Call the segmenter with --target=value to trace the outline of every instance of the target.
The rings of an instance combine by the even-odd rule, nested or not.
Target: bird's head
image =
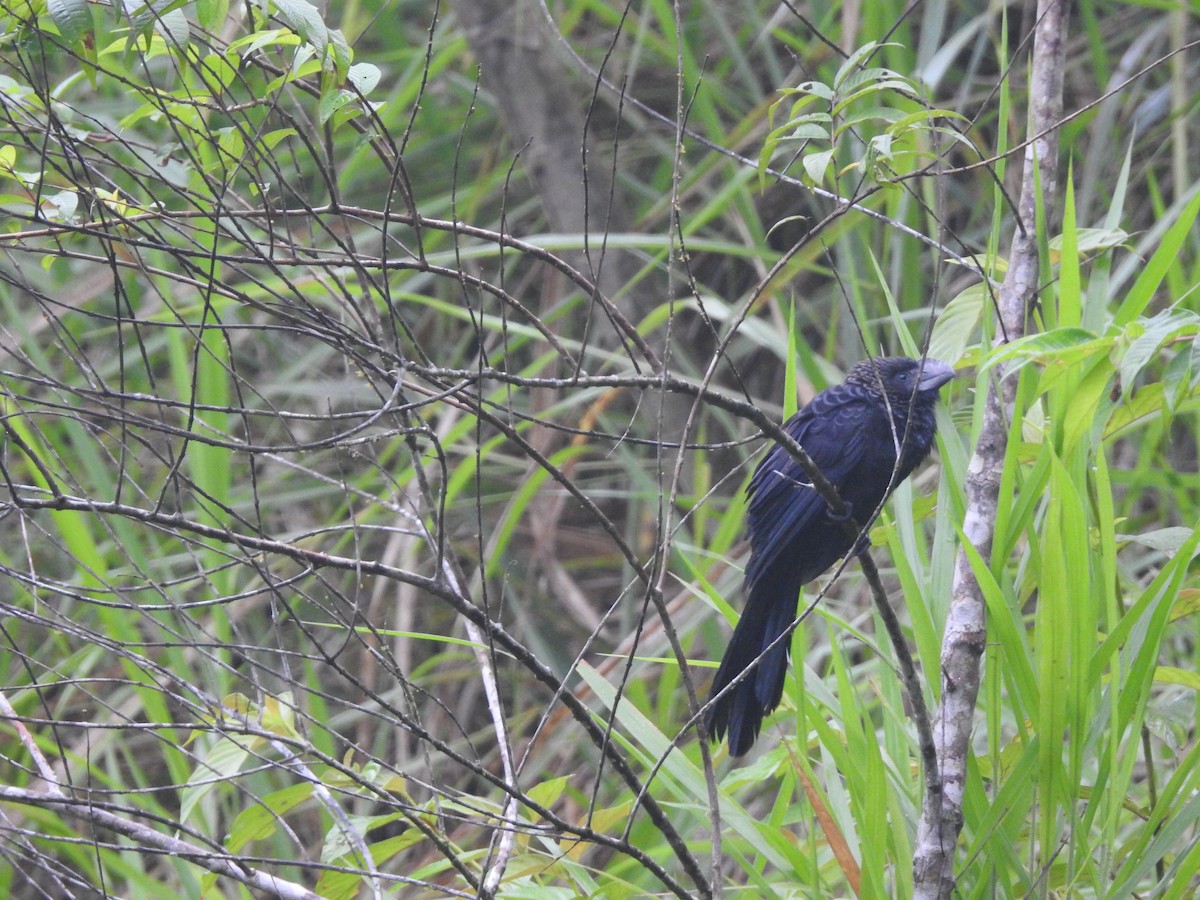
[[[955,371],[948,363],[932,358],[917,360],[906,357],[881,357],[863,361],[855,365],[847,377],[847,381],[859,383],[878,393],[881,387],[892,400],[907,403],[916,395],[932,398],[942,386],[955,377]]]

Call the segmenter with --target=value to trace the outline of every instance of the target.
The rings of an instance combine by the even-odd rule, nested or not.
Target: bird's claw
[[[843,524],[854,521],[854,509],[851,503],[843,500],[844,511],[839,514],[827,509],[827,517],[832,521],[839,524]],[[847,559],[863,555],[869,550],[870,544],[869,535],[865,532],[860,534],[847,554]]]
[[[839,523],[844,523],[852,520],[854,515],[852,504],[846,501],[841,501],[845,511],[837,513],[830,509],[827,512],[827,517],[834,522]]]

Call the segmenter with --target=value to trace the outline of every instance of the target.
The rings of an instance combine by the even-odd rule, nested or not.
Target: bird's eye
[[[910,373],[906,371],[899,373],[898,378],[901,382],[907,382],[910,377]]]

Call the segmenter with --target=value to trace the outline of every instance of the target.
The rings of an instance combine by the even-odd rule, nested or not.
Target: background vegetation
[[[944,393],[937,461],[901,488],[872,532],[873,551],[935,705],[940,694],[939,649],[963,518],[963,486],[988,383],[1003,371],[1016,387],[991,558],[970,557],[987,599],[989,630],[957,859],[960,896],[1190,896],[1200,882],[1196,661],[1200,263],[1195,15],[1183,4],[1084,1],[1070,12],[1059,187],[1040,217],[1041,287],[1030,338],[993,349],[991,302],[1004,272],[1025,131],[1032,5],[963,3],[483,2],[102,4],[0,0],[0,476],[0,637],[0,892],[8,896],[735,896],[908,896],[923,774],[900,680],[856,564],[812,587],[784,703],[751,756],[734,764],[696,739],[696,712],[740,601],[742,491],[767,428],[867,353],[932,353],[968,373]]]

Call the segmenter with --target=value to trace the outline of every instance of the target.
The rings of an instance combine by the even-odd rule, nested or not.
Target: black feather
[[[854,549],[857,538],[835,518],[800,465],[781,446],[774,446],[759,464],[749,484],[747,527],[751,550],[745,576],[746,604],[712,685],[705,724],[714,742],[727,735],[731,754],[739,757],[748,751],[759,734],[763,720],[780,702],[786,678],[791,639],[783,636],[795,618],[800,589]],[[869,526],[888,494],[920,464],[933,446],[935,427],[934,408],[939,388],[954,376],[953,368],[939,360],[886,357],[857,363],[843,383],[821,391],[783,427],[802,446],[848,507],[853,521],[863,529]],[[755,669],[723,696],[717,696],[752,665]]]

